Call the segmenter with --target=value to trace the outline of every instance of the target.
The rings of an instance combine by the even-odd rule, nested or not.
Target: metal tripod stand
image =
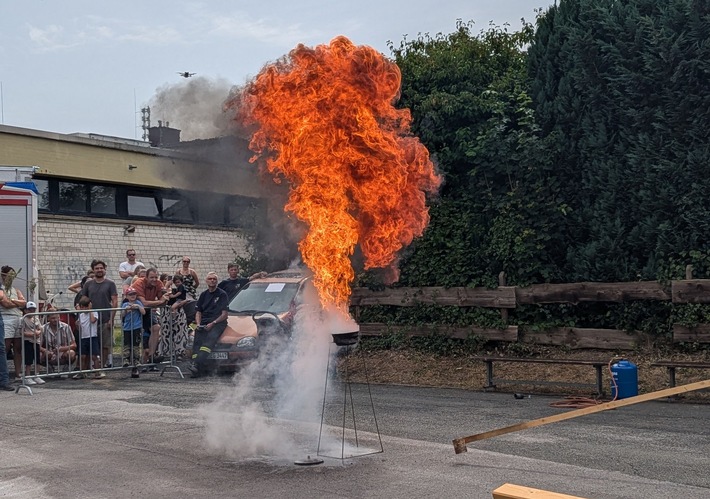
[[[334,342],[330,345],[327,367],[317,453],[318,456],[340,459],[359,457],[384,452],[370,387],[365,355],[356,347],[359,339],[359,332],[348,333],[332,334]],[[363,389],[366,393],[362,397],[369,401],[369,407],[357,414],[348,364],[346,362],[342,375],[342,413],[337,415],[342,422],[340,434],[340,444],[339,455],[328,455],[327,452],[333,452],[334,449],[322,449],[324,425],[328,407],[333,407],[340,413],[340,403],[338,399],[328,404],[328,387],[331,368],[331,358],[337,367],[336,353],[348,357],[357,358],[361,363],[365,376],[365,383]],[[370,447],[364,447],[365,442],[362,433],[362,426],[364,422],[372,423],[376,440],[370,437]],[[360,435],[358,431],[358,421],[361,425]],[[348,422],[352,423],[352,428],[348,428]],[[364,419],[369,418],[371,410],[371,421]],[[346,440],[350,441],[346,449]]]

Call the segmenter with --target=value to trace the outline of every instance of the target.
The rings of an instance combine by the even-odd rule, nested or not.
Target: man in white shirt
[[[137,266],[145,266],[142,262],[136,260],[136,252],[133,248],[126,251],[127,261],[122,262],[119,266],[119,274],[122,281],[122,294],[125,295],[127,289],[130,287],[132,279],[135,274],[135,270]]]

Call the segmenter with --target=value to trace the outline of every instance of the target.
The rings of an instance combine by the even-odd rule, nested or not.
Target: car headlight
[[[252,348],[256,346],[256,339],[253,337],[244,337],[237,342],[236,345],[237,348]]]

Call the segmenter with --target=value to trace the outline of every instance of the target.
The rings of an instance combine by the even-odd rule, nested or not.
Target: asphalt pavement
[[[180,378],[176,372],[149,373],[132,380],[127,371],[113,371],[104,380],[51,380],[27,393],[0,392],[0,497],[37,498],[185,497],[354,498],[467,497],[490,498],[492,490],[507,482],[589,498],[710,498],[710,404],[651,402],[500,436],[468,445],[468,453],[455,455],[451,441],[456,438],[558,413],[549,404],[558,398],[538,396],[518,400],[509,394],[400,386],[331,384],[332,391],[325,408],[318,402],[295,418],[279,417],[285,406],[299,401],[298,390],[283,399],[272,385],[257,388],[245,395],[237,377],[221,376],[202,379]],[[294,464],[320,455],[324,463],[307,466]],[[327,425],[321,429],[320,414],[325,410]],[[352,457],[379,451],[380,440],[384,452]],[[357,443],[352,421],[358,426]]]

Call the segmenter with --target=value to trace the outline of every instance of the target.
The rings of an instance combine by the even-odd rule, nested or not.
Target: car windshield
[[[238,293],[232,300],[229,305],[229,311],[237,313],[253,313],[258,311],[269,312],[276,314],[287,312],[299,288],[299,283],[267,282],[250,282],[243,288]]]

